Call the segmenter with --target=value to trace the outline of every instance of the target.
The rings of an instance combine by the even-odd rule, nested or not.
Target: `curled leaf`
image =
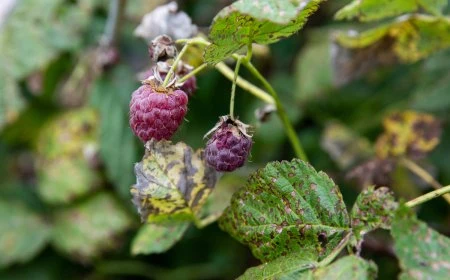
[[[133,202],[138,209],[143,221],[158,221],[172,218],[175,219],[194,219],[201,209],[207,198],[211,192],[217,180],[217,173],[205,163],[203,156],[203,150],[198,150],[194,152],[189,146],[181,142],[173,144],[169,141],[162,140],[158,142],[152,140],[146,143],[146,152],[141,162],[135,164],[135,170],[137,182],[132,188]]]

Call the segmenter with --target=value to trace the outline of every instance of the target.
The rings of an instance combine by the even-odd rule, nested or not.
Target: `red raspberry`
[[[162,139],[170,139],[182,122],[187,110],[188,97],[184,91],[176,89],[176,90],[169,88],[165,89],[157,86],[151,81],[147,84],[143,85],[133,92],[130,104],[130,125],[135,135],[139,137],[144,143],[153,138],[158,141]]]
[[[247,134],[246,130],[248,126],[237,120],[233,121],[229,116],[223,116],[211,133],[214,133],[208,142],[205,151],[206,162],[218,171],[225,172],[230,172],[244,165],[250,151],[252,144],[251,136]]]

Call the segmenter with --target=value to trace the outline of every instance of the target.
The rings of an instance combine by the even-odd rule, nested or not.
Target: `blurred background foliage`
[[[101,44],[107,23],[109,0],[3,0],[0,10],[0,279],[108,279],[233,279],[247,268],[258,264],[249,251],[213,224],[201,230],[193,226],[181,225],[181,229],[174,229],[173,238],[182,240],[165,253],[150,255],[134,255],[147,252],[138,245],[150,230],[158,240],[158,229],[144,228],[133,242],[141,224],[130,200],[129,188],[135,181],[133,166],[142,157],[143,147],[128,127],[128,105],[131,94],[139,85],[138,74],[149,67],[146,42],[133,36],[133,31],[144,15],[166,1],[158,0],[127,0],[119,31],[113,44]],[[349,206],[361,189],[357,182],[348,179],[347,170],[374,154],[373,144],[383,129],[382,121],[390,112],[409,109],[429,113],[440,119],[443,130],[441,142],[428,158],[420,162],[443,184],[450,182],[450,50],[439,51],[426,59],[408,63],[393,63],[361,73],[342,73],[344,68],[332,57],[341,54],[332,39],[336,30],[365,28],[373,25],[333,20],[334,13],[350,1],[337,0],[324,3],[299,34],[270,46],[270,51],[256,56],[255,63],[279,92],[313,166],[328,173],[339,185]],[[265,104],[238,88],[236,111],[242,120],[255,126],[254,144],[250,161],[245,167],[223,178],[217,200],[224,204],[229,198],[229,193],[242,185],[249,173],[273,160],[291,159],[293,154],[279,120],[273,115],[264,123],[258,122],[254,112]],[[218,116],[227,113],[231,83],[215,70],[209,70],[198,75],[198,92],[190,99],[187,119],[176,134],[174,141],[184,141],[195,149],[204,146],[203,136],[215,123]],[[399,270],[393,251],[390,236],[383,230],[369,236],[363,248],[363,256],[373,258],[378,265],[380,279],[394,279]],[[186,0],[177,1],[181,10],[186,11],[205,34],[214,14],[233,1]],[[444,199],[436,199],[432,205],[419,209],[419,216],[443,234],[450,235],[450,210]],[[430,188],[407,171],[401,169],[394,172],[392,187],[398,196],[411,198]],[[354,56],[347,63],[370,60],[372,57]],[[160,242],[155,250],[161,252],[171,246]],[[208,211],[220,211],[221,205],[210,204]],[[243,70],[243,77],[252,78]]]

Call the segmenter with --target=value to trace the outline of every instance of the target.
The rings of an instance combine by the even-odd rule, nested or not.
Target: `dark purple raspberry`
[[[208,141],[205,151],[206,162],[218,171],[225,172],[229,172],[243,166],[246,161],[252,146],[252,141],[251,136],[247,135],[246,130],[248,126],[238,121],[233,121],[227,116],[221,118],[221,120],[214,129],[212,137]]]
[[[187,110],[188,97],[185,92],[181,90],[168,88],[166,89],[156,86],[152,83],[143,85],[133,92],[130,104],[130,125],[135,135],[139,137],[144,143],[153,138],[158,141],[162,139],[170,139],[182,122]]]

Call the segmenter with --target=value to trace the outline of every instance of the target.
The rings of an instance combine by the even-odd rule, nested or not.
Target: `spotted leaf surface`
[[[143,220],[148,222],[163,220],[170,218],[177,219],[192,219],[200,210],[215,185],[217,174],[213,169],[206,165],[203,156],[203,150],[198,150],[195,152],[188,146],[182,142],[175,144],[165,140],[157,142],[152,140],[146,143],[146,152],[141,162],[135,165],[135,171],[137,179],[136,185],[132,187],[131,192],[133,196],[133,201],[137,208]]]
[[[393,221],[391,232],[394,239],[396,255],[399,259],[402,271],[399,279],[447,279],[450,274],[450,239],[430,228],[424,223],[418,220],[407,206],[401,206],[397,212]]]
[[[306,22],[308,17],[318,9],[318,5],[324,0],[306,0],[288,1],[262,0],[256,1],[240,0],[224,8],[214,19],[209,36],[212,44],[206,48],[204,58],[209,63],[217,63],[239,50],[239,49],[252,43],[265,44],[270,44],[292,35],[302,28]],[[270,16],[277,15],[273,18]]]
[[[406,111],[399,113],[394,113],[384,120],[383,124],[385,131],[377,140],[376,147],[376,152],[378,157],[382,158],[403,156],[407,156],[415,159],[419,159],[424,157],[437,146],[440,140],[441,130],[440,122],[431,115],[412,111]]]
[[[427,57],[440,50],[450,47],[450,22],[447,18],[415,15],[407,15],[399,18],[391,23],[381,25],[377,27],[359,33],[354,31],[337,34],[335,38],[339,46],[357,51],[358,52],[351,55],[357,58],[362,55],[371,59],[376,60],[378,65],[388,65],[398,60],[404,62],[414,62]]]
[[[133,239],[131,251],[133,255],[142,254],[149,254],[160,253],[164,252],[168,250],[180,240],[188,228],[190,222],[178,222],[180,223],[160,224],[156,224],[152,223],[143,225],[138,232],[135,238]]]
[[[337,12],[336,17],[338,19],[351,19],[356,18],[362,21],[371,21],[399,15],[406,13],[410,13],[417,12],[423,9],[428,12],[438,15],[442,13],[442,9],[448,4],[446,0],[418,0],[414,1],[408,0],[355,0]]]
[[[99,256],[103,253],[115,249],[120,245],[119,238],[133,223],[133,219],[118,201],[110,193],[100,193],[79,204],[74,205],[66,209],[57,211],[54,217],[54,229],[52,237],[52,242],[56,249],[63,253],[83,262],[88,262]]]
[[[221,228],[229,233],[236,239],[250,247],[255,257],[263,261],[269,261],[291,252],[305,251],[314,253],[317,259],[327,255],[341,240],[349,229],[349,218],[339,189],[325,173],[316,171],[308,164],[295,158],[292,162],[273,162],[251,175],[246,185],[233,195],[230,206],[226,209],[220,221]]]
[[[392,221],[393,214],[398,205],[391,191],[385,187],[381,187],[377,189],[370,187],[361,192],[357,198],[352,210],[351,215],[352,222],[351,222],[355,235],[358,237],[368,232],[377,228],[389,229]]]

